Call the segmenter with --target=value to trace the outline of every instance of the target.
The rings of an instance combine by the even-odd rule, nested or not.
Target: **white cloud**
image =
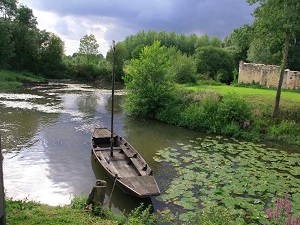
[[[38,21],[40,29],[45,29],[58,35],[65,42],[66,54],[71,54],[75,52],[79,49],[79,40],[86,34],[94,34],[100,46],[99,50],[105,56],[108,50],[112,40],[123,41],[127,36],[132,35],[141,30],[172,31],[188,35],[195,33],[199,35],[203,34],[207,34],[211,37],[216,36],[223,38],[230,34],[233,29],[240,27],[247,23],[250,24],[254,21],[251,14],[254,8],[249,6],[246,1],[236,0],[205,0],[188,0],[184,1],[162,0],[88,0],[84,1],[74,0],[65,1],[57,0],[19,0],[19,2],[31,8]]]

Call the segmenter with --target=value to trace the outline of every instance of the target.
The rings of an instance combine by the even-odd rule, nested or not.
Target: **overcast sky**
[[[94,34],[100,46],[99,50],[105,56],[113,39],[117,42],[123,41],[127,36],[135,34],[140,30],[171,31],[188,35],[194,33],[198,35],[206,34],[210,37],[217,36],[222,39],[229,35],[236,28],[242,27],[245,24],[252,24],[254,19],[251,15],[254,8],[249,6],[246,0],[19,0],[19,3],[27,6],[33,10],[33,14],[37,19],[39,29],[45,29],[58,35],[65,43],[66,54],[70,55],[79,50],[80,38],[87,34]]]

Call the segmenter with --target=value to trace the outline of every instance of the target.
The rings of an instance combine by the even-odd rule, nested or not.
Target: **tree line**
[[[211,79],[228,84],[236,80],[239,62],[241,60],[248,62],[282,65],[283,59],[283,54],[285,46],[289,47],[288,59],[285,66],[293,70],[300,70],[300,53],[299,38],[300,34],[299,3],[295,0],[273,1],[247,0],[249,4],[259,3],[253,14],[255,18],[254,24],[235,29],[223,40],[215,36],[211,38],[205,34],[199,36],[195,34],[187,35],[163,31],[141,31],[136,34],[126,37],[125,40],[116,44],[116,77],[120,82],[126,75],[126,67],[133,60],[139,58],[142,51],[146,46],[151,46],[155,41],[159,41],[161,45],[171,50],[174,53],[169,55],[171,63],[170,70],[175,74],[174,79],[179,83],[192,83],[200,79]],[[64,42],[55,34],[37,28],[37,20],[31,9],[24,5],[18,6],[18,0],[0,0],[0,69],[8,69],[20,71],[27,71],[42,75],[47,78],[70,78],[78,80],[89,81],[108,79],[111,75],[112,50],[107,51],[106,57],[99,53],[97,40],[93,34],[85,35],[80,41],[79,50],[71,56],[65,56],[64,51]]]

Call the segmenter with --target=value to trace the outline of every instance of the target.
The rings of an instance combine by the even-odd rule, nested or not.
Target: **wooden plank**
[[[143,169],[146,168],[147,164],[141,164],[141,162],[136,158],[130,158],[130,159],[135,166],[139,172],[141,176],[145,176],[148,175],[146,171]]]
[[[145,197],[155,195],[159,195],[160,193],[159,189],[153,176],[138,176],[140,177],[123,178],[119,180],[123,183],[123,184],[127,186],[131,189],[137,192],[140,196],[141,197]]]
[[[98,128],[94,130],[93,137],[96,138],[109,138],[111,137],[111,133],[110,130],[109,130],[106,128]],[[114,137],[117,137],[115,136],[117,135],[113,134]]]
[[[128,148],[124,145],[123,144],[119,146],[121,147],[121,148],[126,155],[130,158],[134,157],[138,154],[137,153]]]

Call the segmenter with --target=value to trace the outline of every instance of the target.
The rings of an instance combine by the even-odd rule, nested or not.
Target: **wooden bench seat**
[[[130,158],[134,157],[138,154],[135,152],[134,152],[128,148],[124,145],[120,145],[121,148],[124,153]]]
[[[145,176],[148,175],[146,171],[147,169],[147,164],[141,164],[137,158],[130,158],[131,162],[134,164],[141,176]]]

